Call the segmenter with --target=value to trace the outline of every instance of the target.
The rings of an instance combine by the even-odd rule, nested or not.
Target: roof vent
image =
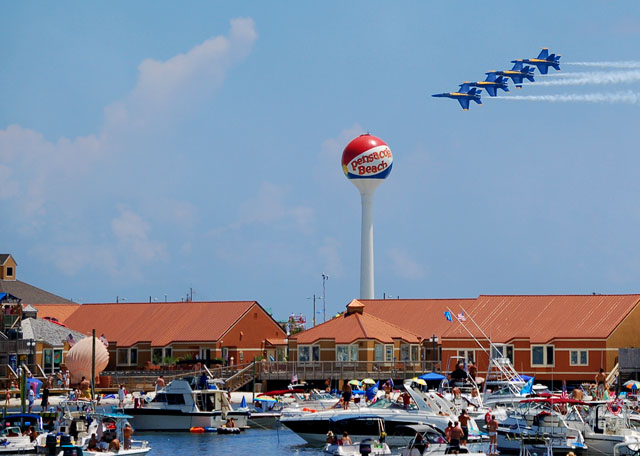
[[[364,308],[366,306],[359,301],[355,299],[348,304],[346,308],[347,310],[346,315],[348,315],[356,313],[363,314]]]

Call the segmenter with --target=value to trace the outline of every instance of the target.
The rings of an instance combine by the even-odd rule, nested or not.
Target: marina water
[[[236,435],[220,435],[213,433],[194,434],[182,432],[135,432],[134,439],[148,440],[153,450],[148,455],[163,456],[196,455],[200,456],[213,455],[254,456],[279,456],[286,455],[319,456],[324,454],[321,448],[310,447],[298,436],[286,428],[274,429],[251,429]]]

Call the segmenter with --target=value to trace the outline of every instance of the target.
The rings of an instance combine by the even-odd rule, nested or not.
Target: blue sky
[[[281,319],[293,312],[311,315],[311,295],[322,293],[322,273],[327,274],[327,314],[338,312],[359,292],[360,204],[358,191],[342,175],[339,156],[348,141],[365,130],[386,140],[394,154],[394,171],[377,191],[374,210],[375,227],[376,293],[408,298],[473,297],[481,294],[640,293],[640,219],[637,141],[639,77],[627,69],[622,83],[600,84],[593,82],[616,68],[570,65],[577,62],[640,62],[640,4],[633,2],[575,1],[489,4],[438,2],[139,2],[11,2],[2,4],[0,18],[0,207],[0,250],[15,255],[20,279],[80,302],[109,302],[120,296],[130,301],[181,300],[192,286],[195,300],[257,300]],[[601,102],[484,99],[465,113],[454,100],[431,98],[429,94],[455,90],[462,80],[479,80],[490,69],[508,69],[513,58],[535,57],[543,45],[562,55],[563,75],[537,79],[541,83],[588,72],[585,81],[558,85],[528,85],[505,96],[596,95]]]

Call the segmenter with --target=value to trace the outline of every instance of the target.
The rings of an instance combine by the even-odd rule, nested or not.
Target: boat
[[[435,427],[428,425],[409,425],[396,430],[409,439],[408,445],[400,449],[400,456],[435,456],[448,454],[453,451],[460,454],[464,454],[476,456],[486,456],[485,452],[470,452],[468,447],[464,446],[459,446],[454,449],[450,447],[443,433]]]
[[[324,447],[324,453],[335,456],[343,456],[367,454],[376,455],[386,455],[391,454],[391,450],[385,440],[386,436],[384,420],[380,417],[368,416],[358,416],[348,417],[336,417],[330,421],[330,428],[325,437],[330,440]],[[345,444],[339,439],[346,431],[354,442],[349,444]]]
[[[57,455],[61,453],[77,455],[88,454],[99,454],[103,456],[117,455],[134,456],[145,456],[151,449],[147,441],[131,439],[131,448],[124,449],[124,430],[132,416],[119,413],[106,413],[94,411],[95,403],[88,401],[66,401],[60,404],[61,409],[53,431],[48,433],[39,435],[37,441],[37,449],[40,454]],[[116,451],[92,449],[87,448],[93,435],[107,444],[117,438],[120,443],[120,449]]]
[[[554,454],[565,454],[569,452],[579,454],[587,451],[588,447],[581,431],[568,425],[563,415],[554,409],[555,402],[546,398],[534,398],[522,401],[519,408],[507,411],[507,419],[499,421],[498,430],[498,450],[502,452],[517,452],[528,451],[532,453],[547,453],[553,449]]]
[[[375,456],[382,455],[391,455],[391,448],[384,442],[367,438],[359,442],[355,442],[351,444],[327,443],[324,449],[324,453],[333,456],[352,456],[371,455]]]
[[[141,431],[189,431],[192,427],[215,428],[222,426],[228,418],[233,418],[239,427],[247,426],[249,414],[249,410],[233,410],[228,400],[226,391],[218,389],[192,389],[190,383],[181,379],[172,380],[165,388],[158,391],[153,399],[142,407],[135,408],[129,407],[124,409],[125,413],[132,416],[134,428]]]
[[[361,425],[369,418],[372,423],[379,418],[383,420],[387,435],[386,443],[393,446],[406,445],[406,439],[402,438],[395,441],[394,433],[395,427],[413,424],[432,424],[443,431],[452,417],[439,414],[432,409],[411,385],[411,381],[405,381],[405,386],[413,401],[406,409],[401,403],[382,398],[369,406],[354,405],[347,409],[337,408],[314,412],[288,412],[287,409],[283,410],[280,420],[282,424],[297,434],[310,444],[325,444],[326,434],[336,422],[344,423],[344,430],[353,435],[351,420],[358,425],[358,434],[354,435],[354,440],[361,440],[365,438],[379,438],[378,431],[373,424],[366,426]]]
[[[621,401],[594,401],[586,402],[571,407],[566,416],[567,425],[581,431],[584,436],[585,441],[590,450],[603,454],[612,454],[617,444],[635,444],[640,448],[640,431],[631,425],[628,412]],[[638,449],[632,450],[630,445],[619,447],[619,454],[636,454]]]
[[[2,427],[0,430],[0,455],[5,454],[21,454],[36,453],[37,445],[37,439],[33,441],[28,435],[24,434],[27,429],[31,427],[40,435],[44,432],[42,418],[38,414],[28,413],[13,413],[2,416]]]

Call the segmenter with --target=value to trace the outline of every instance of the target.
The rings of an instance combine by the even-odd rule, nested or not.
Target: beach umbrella
[[[640,388],[640,382],[635,380],[630,380],[626,382],[625,381],[624,385],[626,388],[631,389],[631,390]]]
[[[369,378],[365,378],[367,379],[363,379],[362,382],[364,384],[372,385],[376,383],[373,379]]]
[[[259,401],[267,403],[274,403],[278,401],[274,398],[269,396],[259,396],[255,398],[254,401]]]
[[[355,379],[354,379],[350,381],[349,380],[348,384],[356,386],[361,386],[361,382]]]
[[[434,372],[430,372],[417,377],[420,379],[422,379],[426,381],[438,381],[442,380],[446,378],[445,376]]]
[[[427,384],[425,380],[420,378],[415,378],[413,381],[418,384],[424,386],[428,385]]]

